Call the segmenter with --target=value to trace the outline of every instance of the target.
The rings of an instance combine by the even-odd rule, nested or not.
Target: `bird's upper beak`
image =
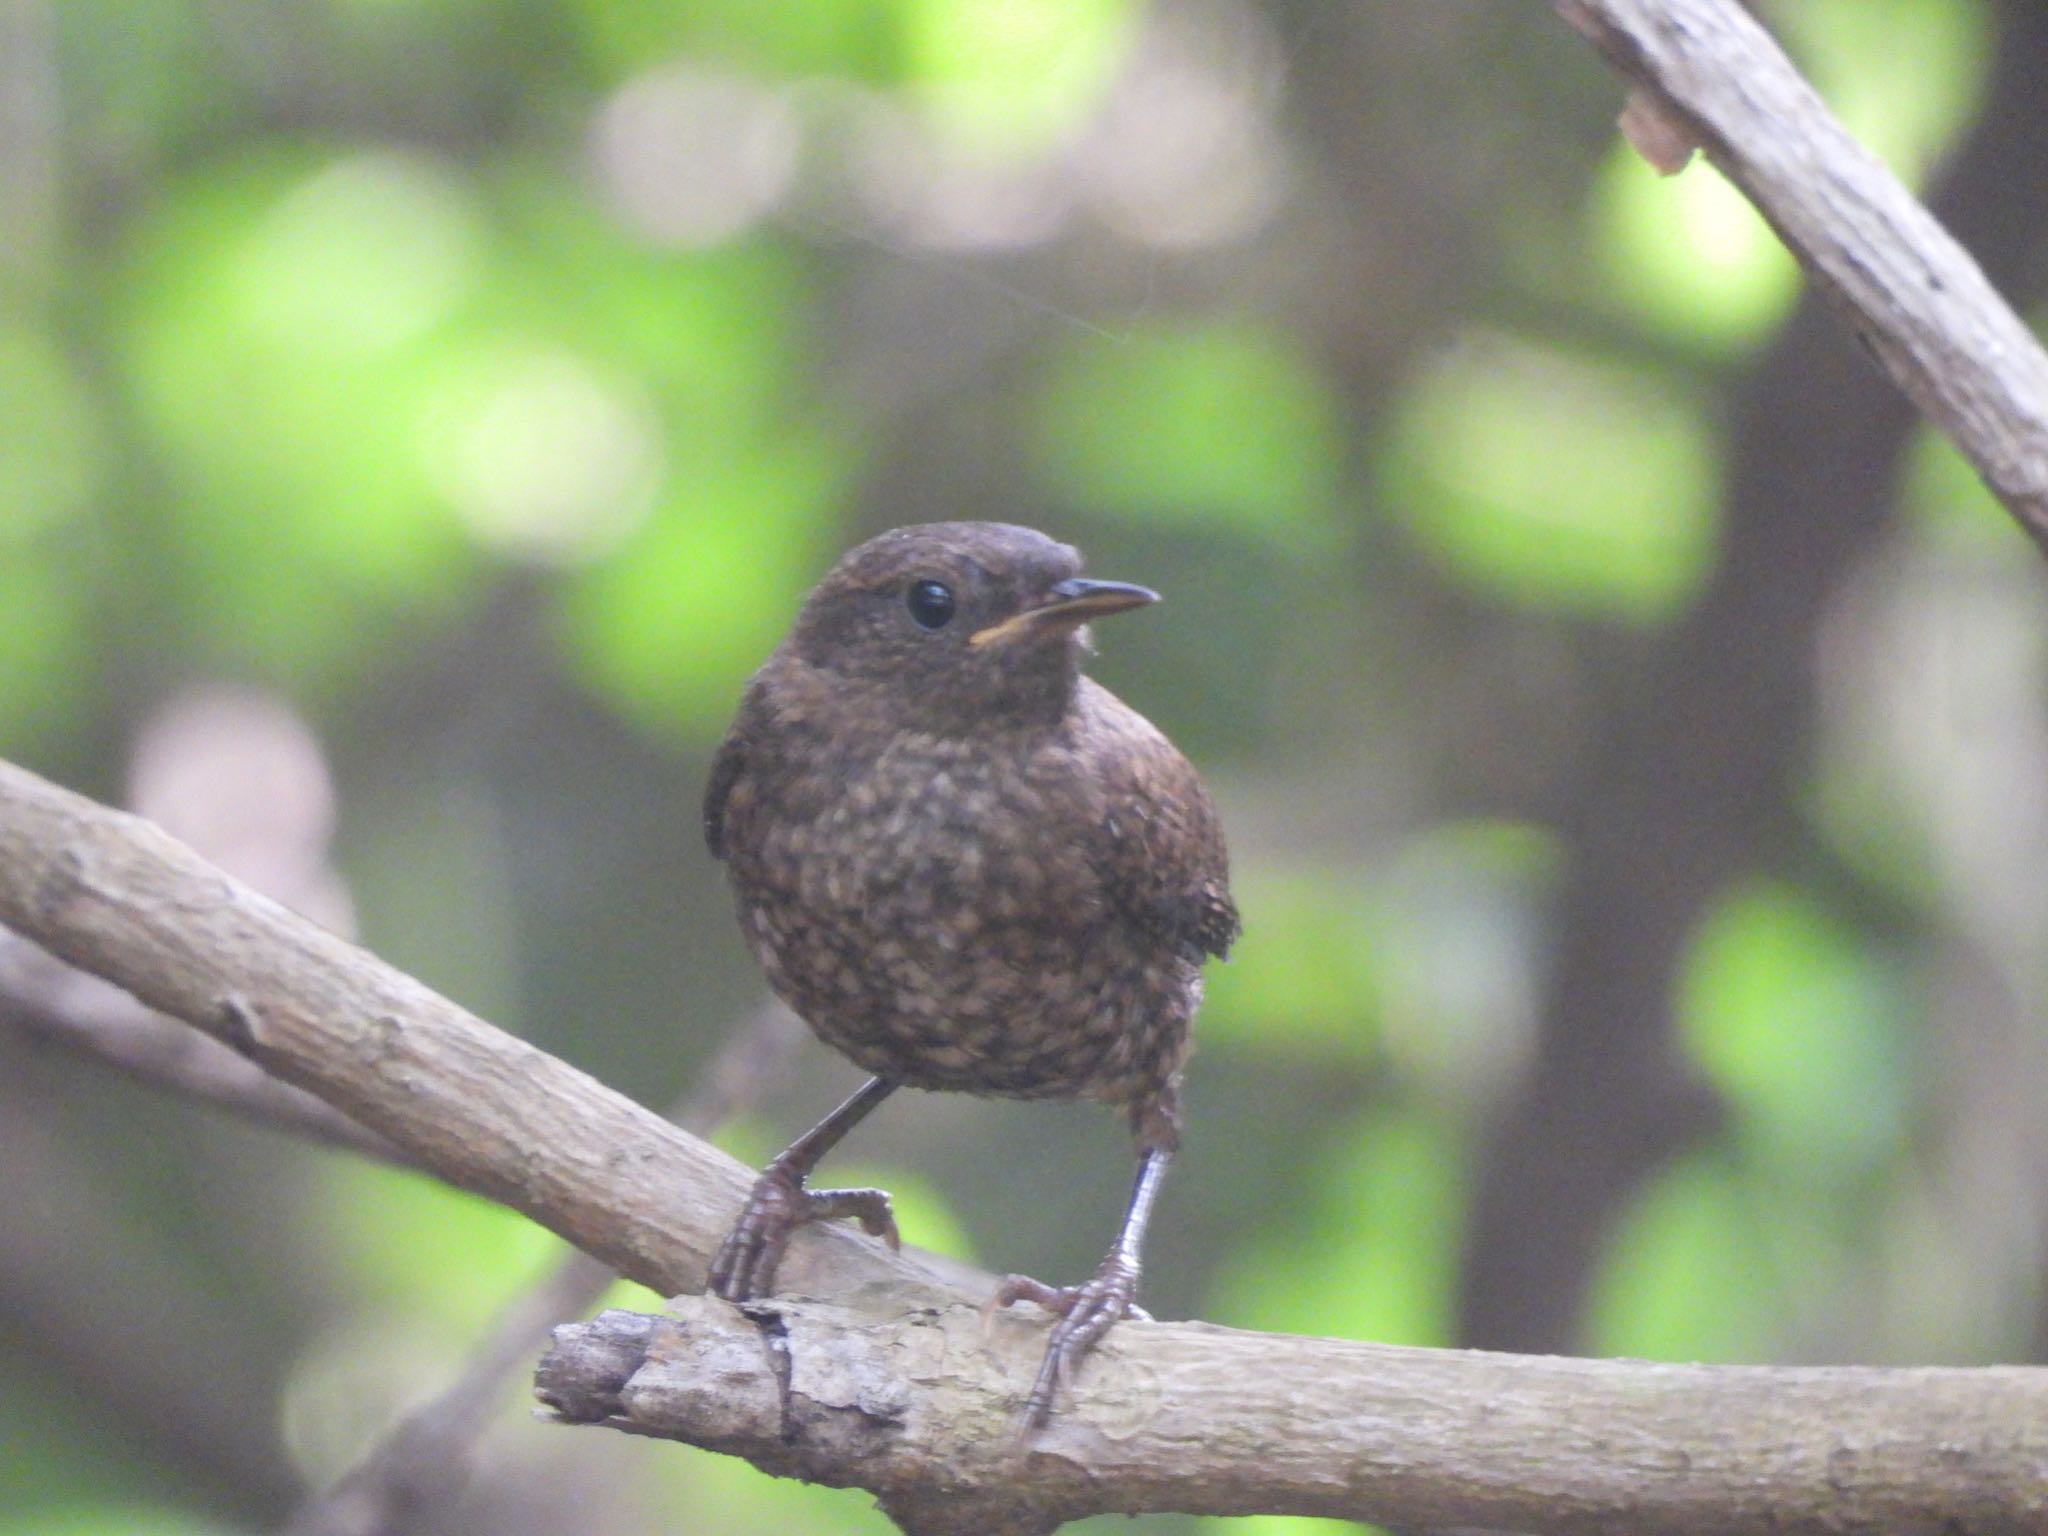
[[[1070,578],[1057,582],[1047,589],[1044,600],[970,635],[968,643],[977,647],[1048,634],[1070,632],[1095,618],[1158,602],[1158,593],[1142,586],[1115,581]]]

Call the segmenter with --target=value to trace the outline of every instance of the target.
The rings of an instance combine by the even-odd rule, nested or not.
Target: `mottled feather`
[[[1196,772],[1156,727],[1078,671],[1085,640],[1071,630],[976,650],[966,637],[1031,607],[1080,568],[1073,551],[1029,531],[981,523],[900,530],[849,554],[814,594],[792,633],[752,682],[713,766],[704,809],[707,844],[731,869],[743,929],[775,990],[826,1040],[871,1072],[905,1084],[1022,1097],[1085,1095],[1134,1108],[1166,1101],[1185,1057],[1204,957],[1225,954],[1238,930],[1220,824]],[[941,577],[960,593],[961,621],[946,634],[923,633],[903,614],[906,583]]]
[[[1222,833],[1209,797],[1189,763],[1151,723],[1080,673],[1087,619],[1156,600],[1146,588],[1081,579],[1078,553],[1030,530],[1003,524],[955,523],[897,529],[848,552],[812,593],[791,633],[754,678],[714,762],[703,808],[707,846],[728,864],[744,933],[775,991],[825,1039],[875,1078],[767,1167],[709,1271],[713,1290],[736,1301],[768,1292],[790,1232],[807,1221],[849,1215],[880,1236],[895,1234],[886,1196],[877,1190],[811,1191],[804,1183],[820,1157],[897,1084],[1019,1097],[1090,1096],[1128,1110],[1141,1168],[1118,1240],[1090,1281],[1057,1289],[1014,1275],[998,1286],[997,1301],[1030,1300],[1058,1314],[1024,1417],[1043,1425],[1062,1381],[1135,1302],[1144,1225],[1180,1134],[1179,1082],[1206,957],[1224,955],[1239,932]]]

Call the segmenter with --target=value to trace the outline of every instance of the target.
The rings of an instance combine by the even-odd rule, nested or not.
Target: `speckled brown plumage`
[[[1039,1300],[1064,1316],[1030,1413],[1042,1421],[1061,1374],[1131,1305],[1144,1212],[1179,1135],[1178,1083],[1206,956],[1225,954],[1238,930],[1221,831],[1208,795],[1188,762],[1153,725],[1080,672],[1088,618],[1152,601],[1145,589],[1082,580],[1077,552],[1027,528],[951,522],[897,529],[846,554],[810,596],[792,632],[755,677],[715,762],[704,810],[708,845],[729,866],[744,934],[776,991],[818,1034],[878,1079],[769,1169],[714,1271],[714,1287],[737,1297],[766,1291],[790,1227],[822,1214],[851,1215],[894,1237],[879,1191],[806,1193],[802,1178],[847,1128],[895,1085],[1020,1097],[1091,1097],[1128,1110],[1144,1163],[1131,1218],[1093,1298],[1014,1280],[1005,1294]]]

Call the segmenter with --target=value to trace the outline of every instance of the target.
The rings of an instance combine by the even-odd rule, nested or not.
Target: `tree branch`
[[[1673,1017],[1676,974],[1708,906],[1745,872],[1780,870],[1799,837],[1794,799],[1815,717],[1813,650],[1831,595],[1885,537],[1897,515],[1898,484],[1916,416],[1911,405],[1853,345],[1815,284],[1722,406],[1729,425],[1719,560],[1705,589],[1604,699],[1565,801],[1522,808],[1558,826],[1573,851],[1556,911],[1555,940],[1530,1069],[1491,1120],[1467,1227],[1458,1341],[1483,1348],[1553,1353],[1580,1347],[1586,1300],[1620,1213],[1669,1158],[1711,1134],[1717,1108],[1687,1067]],[[2023,302],[2038,294],[2048,222],[2048,9],[2031,0],[1999,6],[1995,64],[1977,121],[1942,166],[1930,200],[1943,225],[1965,241],[1991,278]]]
[[[608,1424],[741,1455],[774,1473],[873,1490],[904,1527],[921,1533],[1039,1531],[1090,1512],[1290,1513],[1430,1526],[1477,1524],[1575,1536],[1840,1533],[2033,1533],[2048,1519],[2048,1370],[1715,1367],[1496,1355],[1253,1334],[1195,1324],[1125,1324],[1083,1375],[1077,1409],[1026,1442],[1016,1433],[1014,1411],[1037,1366],[1041,1328],[1008,1315],[987,1330],[973,1308],[956,1306],[904,1315],[879,1296],[847,1306],[788,1301],[741,1310],[712,1298],[688,1297],[661,1320],[618,1311],[561,1330],[539,1373],[540,1396],[565,1420]]]
[[[612,1269],[586,1254],[575,1252],[504,1308],[460,1375],[432,1399],[404,1417],[365,1458],[327,1490],[304,1503],[285,1528],[285,1536],[375,1536],[417,1529],[437,1502],[451,1500],[467,1483],[474,1446],[486,1431],[514,1372],[522,1367],[559,1319],[586,1311],[612,1283]],[[786,1064],[803,1030],[799,1020],[778,1004],[768,1004],[734,1030],[696,1088],[670,1118],[696,1136],[707,1136],[743,1107],[751,1105]]]
[[[2048,354],[1986,279],[1976,263],[1874,155],[1848,134],[1757,21],[1734,0],[1553,0],[1564,19],[1594,42],[1614,67],[1656,103],[1659,114],[1695,139],[1768,220],[1788,247],[1843,306],[1857,332],[1895,383],[1953,441],[2035,542],[2048,551]]]
[[[1040,1319],[1002,1316],[984,1343],[971,1288],[944,1286],[917,1261],[830,1224],[800,1233],[785,1270],[792,1295],[834,1295],[862,1312],[790,1302],[740,1312],[686,1297],[682,1323],[634,1322],[648,1346],[593,1378],[623,1383],[610,1397],[575,1393],[552,1367],[547,1391],[565,1415],[669,1429],[825,1483],[872,1487],[909,1530],[1036,1531],[1084,1512],[1111,1510],[1289,1511],[1374,1519],[1638,1533],[1818,1529],[1812,1511],[1865,1511],[1886,1529],[1997,1532],[2037,1530],[2048,1503],[2048,1371],[1741,1371],[1407,1350],[1168,1324],[1119,1329],[1051,1430],[1025,1445],[1013,1423],[1043,1341]],[[692,1292],[751,1175],[732,1160],[232,880],[153,827],[0,763],[0,918],[68,960],[201,1027],[344,1110],[451,1180],[514,1205],[611,1265],[668,1292]],[[642,1423],[656,1386],[699,1407]]]
[[[247,888],[144,820],[97,805],[9,764],[0,764],[0,920],[76,966],[120,986],[149,1006],[185,1021],[376,1131],[441,1177],[518,1209],[627,1276],[665,1293],[700,1289],[710,1254],[753,1179],[750,1170],[566,1064],[494,1028],[363,951]],[[879,1281],[907,1287],[906,1298],[941,1294],[934,1270],[828,1224],[800,1233],[787,1261],[792,1284],[825,1290]]]

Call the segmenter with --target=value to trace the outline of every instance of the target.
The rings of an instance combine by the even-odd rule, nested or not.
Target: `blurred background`
[[[1247,936],[1213,980],[1189,1082],[1190,1142],[1153,1227],[1146,1300],[1159,1315],[1381,1340],[1729,1361],[1987,1362],[2048,1359],[2048,592],[2037,553],[1874,371],[1742,201],[1705,165],[1662,181],[1617,141],[1618,83],[1544,5],[1475,0],[292,0],[0,0],[0,755],[147,815],[462,1002],[655,1107],[689,1094],[762,996],[697,825],[707,761],[745,680],[838,550],[891,524],[963,516],[1036,524],[1169,600],[1101,630],[1096,674],[1164,726],[1205,770],[1229,825]],[[0,1013],[0,1532],[216,1536],[273,1529],[460,1368],[494,1311],[558,1262],[558,1242],[500,1209],[133,1080],[33,1021],[66,1006],[46,973]],[[1848,124],[1917,188],[2023,309],[2048,291],[2048,11],[2035,0],[1788,0],[1758,7]],[[861,1127],[830,1172],[894,1188],[911,1239],[1058,1282],[1087,1274],[1115,1228],[1130,1175],[1125,1128],[1100,1109],[908,1094]],[[886,1531],[863,1495],[796,1487],[679,1447],[535,1425],[516,1372],[466,1491],[430,1499],[402,1528],[435,1533]],[[719,1133],[754,1162],[825,1111],[858,1074],[806,1039]],[[1202,1527],[1265,1536],[1326,1527],[1270,1518]]]

